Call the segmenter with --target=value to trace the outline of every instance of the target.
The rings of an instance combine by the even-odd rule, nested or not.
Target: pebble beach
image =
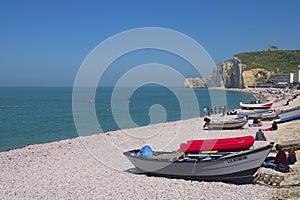
[[[129,172],[133,165],[123,156],[122,152],[133,149],[138,149],[145,145],[151,146],[153,150],[175,151],[179,148],[179,144],[188,140],[198,138],[204,139],[213,138],[232,137],[248,135],[254,136],[258,128],[246,126],[242,129],[238,130],[211,131],[203,130],[203,118],[184,120],[157,124],[141,127],[110,132],[44,144],[29,145],[23,148],[0,152],[0,199],[7,199],[190,199],[300,199],[300,186],[276,188],[260,184],[254,184],[238,185],[219,182],[208,182],[145,176]],[[279,144],[284,141],[300,139],[300,131],[299,120],[278,124],[278,131],[266,131],[267,142],[274,141]],[[274,172],[286,177],[281,185],[290,185],[300,183],[300,152],[296,151],[298,162],[292,166],[293,172],[285,174]],[[286,109],[300,105],[300,101],[299,97],[291,102],[288,106],[283,106],[287,100],[283,100],[274,104],[274,109]],[[263,128],[270,127],[271,121],[264,121]],[[273,173],[272,169],[262,169],[263,171]],[[262,145],[260,141],[254,145]]]

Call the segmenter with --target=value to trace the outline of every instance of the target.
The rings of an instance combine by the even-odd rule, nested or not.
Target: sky
[[[281,1],[277,0],[249,0],[245,1],[235,0],[191,0],[187,1],[169,0],[158,0],[102,1],[38,0],[19,1],[15,0],[0,0],[0,86],[72,86],[80,66],[92,50],[99,44],[114,35],[131,29],[147,27],[160,27],[174,30],[184,34],[198,42],[212,58],[215,63],[230,59],[237,53],[251,51],[266,50],[270,43],[281,49],[300,49],[300,11],[300,1],[296,0]],[[121,76],[117,67],[111,67],[109,77],[102,80],[108,85],[113,84]],[[194,71],[189,69],[183,63],[181,71],[186,76],[195,76]],[[131,55],[124,63],[127,67],[136,63],[131,61],[144,57],[138,54],[133,59]],[[164,63],[172,62],[172,56],[160,55]],[[150,62],[152,61],[148,58],[137,63]],[[157,53],[150,52],[151,56],[157,59]],[[148,54],[144,51],[143,56]]]

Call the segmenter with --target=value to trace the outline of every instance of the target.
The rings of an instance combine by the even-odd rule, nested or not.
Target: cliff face
[[[242,75],[244,79],[244,86],[246,87],[251,86],[255,86],[259,84],[264,84],[268,82],[271,78],[274,73],[274,72],[269,71],[263,68],[257,68],[255,69],[254,69],[243,71]]]
[[[213,72],[213,73],[207,80],[207,85],[210,87],[221,87],[225,86],[227,88],[237,88],[244,87],[244,79],[242,75],[243,72],[245,67],[244,64],[241,63],[238,58],[233,58],[232,60],[221,62],[220,64],[216,65],[216,67]]]
[[[206,83],[205,79],[200,78],[196,77],[197,78],[189,78],[185,79],[184,86],[184,87],[195,88],[204,88],[206,87]]]
[[[265,83],[271,78],[272,72],[266,70],[262,68],[258,68],[249,70],[246,70],[247,66],[240,61],[239,58],[235,57],[231,60],[227,61],[221,63],[217,65],[213,72],[213,73],[209,78],[208,76],[207,83],[208,87],[221,87],[223,86],[227,88],[241,88],[251,86],[255,86],[258,84],[263,84]]]
[[[300,50],[279,50],[273,51],[263,51],[247,52],[236,54],[232,60],[226,61],[221,63],[217,65],[211,76],[206,80],[208,87],[219,87],[224,86],[230,88],[241,88],[251,86],[255,86],[263,84],[267,84],[272,82],[272,75],[275,73],[288,72],[292,72],[295,70],[299,70],[298,66],[300,66]]]

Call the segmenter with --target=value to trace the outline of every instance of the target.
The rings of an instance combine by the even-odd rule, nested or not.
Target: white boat
[[[247,117],[248,119],[252,119],[256,118],[261,119],[272,119],[276,117],[277,115],[277,113],[273,110],[255,110],[251,111],[243,112],[244,111],[237,112],[237,117]]]
[[[262,117],[262,113],[261,112],[249,111],[245,112],[241,111],[236,113],[237,117],[247,117],[249,119],[260,118]]]
[[[207,154],[203,153],[195,154],[187,154],[176,152],[154,152],[154,156],[151,158],[146,158],[142,156],[139,156],[139,150],[132,150],[123,153],[141,174],[142,173],[149,175],[193,180],[212,181],[219,181],[237,183],[245,183],[249,182],[260,167],[269,153],[273,146],[271,142],[269,145],[255,149],[232,153]]]
[[[254,109],[268,109],[272,107],[273,103],[272,99],[271,101],[269,101],[261,103],[256,103],[252,104],[254,103],[249,104],[240,102],[240,107],[243,109],[253,110]]]
[[[246,123],[247,125],[248,119],[244,118],[228,119],[220,120],[222,119],[215,120],[217,119],[211,119],[207,117],[205,118],[204,119],[205,123],[204,127],[206,130],[206,128],[210,130],[215,129],[220,129],[218,130],[227,129],[235,129],[242,128]]]

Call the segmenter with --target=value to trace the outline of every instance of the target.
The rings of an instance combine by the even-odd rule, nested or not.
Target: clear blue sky
[[[91,1],[29,0],[25,1],[7,0],[0,0],[0,86],[72,86],[76,73],[84,59],[92,49],[102,41],[115,34],[129,29],[141,27],[163,27],[179,31],[193,38],[203,46],[217,63],[231,58],[236,53],[248,51],[265,50],[270,42],[282,49],[300,49],[300,1],[296,0],[279,1],[271,0],[250,0],[246,1],[238,0],[192,0],[188,1],[162,0],[145,1],[139,0],[121,1]]]

